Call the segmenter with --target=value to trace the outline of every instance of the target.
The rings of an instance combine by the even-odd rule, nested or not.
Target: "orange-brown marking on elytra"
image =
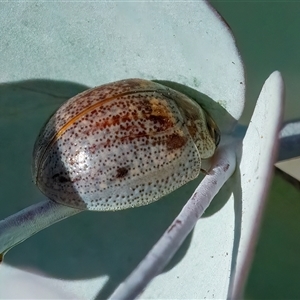
[[[109,102],[117,98],[137,93],[146,93],[153,92],[153,90],[143,90],[142,92],[140,91],[133,91],[117,94],[113,96],[101,101],[94,104],[89,107],[85,108],[83,111],[73,118],[66,123],[56,134],[53,139],[53,140],[57,140],[68,128],[69,127],[83,116],[88,113],[95,110],[97,108],[102,106],[108,102]],[[86,97],[86,96],[87,95],[83,96]]]
[[[152,121],[155,125],[159,126],[159,130],[157,131],[164,131],[174,125],[173,124],[172,120],[170,120],[170,118],[166,116],[155,115],[151,115],[148,117],[150,121]]]
[[[148,116],[148,119],[153,122],[157,127],[158,125],[158,131],[164,131],[174,126],[175,120],[171,110],[166,100],[162,98],[159,97],[163,97],[162,96],[158,94],[157,97],[154,97],[150,99],[151,111],[152,109],[150,116]]]
[[[185,145],[187,141],[187,137],[182,136],[178,134],[174,133],[175,134],[171,134],[167,139],[167,150],[172,150],[181,148]]]
[[[190,134],[193,139],[197,134],[198,132],[198,129],[195,123],[196,122],[191,121],[189,123],[188,121],[187,127]]]
[[[119,115],[115,115],[108,119],[101,121],[94,122],[93,127],[87,130],[90,134],[94,132],[113,125],[119,125],[121,130],[125,131],[129,131],[136,127],[139,129],[140,133],[123,136],[120,140],[132,140],[141,137],[145,137],[154,135],[158,132],[163,132],[174,126],[174,118],[168,106],[167,102],[161,99],[152,98],[150,101],[146,100],[140,102],[134,106],[137,110],[138,113],[132,115],[132,112]],[[152,122],[153,133],[146,133],[146,127],[143,122],[147,120]],[[137,125],[132,125],[132,121],[137,121],[140,120],[142,121],[135,124]],[[107,141],[104,145],[107,146],[111,143]],[[127,120],[129,123],[126,124]]]
[[[78,115],[71,119],[63,126],[61,128],[52,138],[49,142],[44,151],[41,155],[40,157],[40,161],[42,161],[49,148],[65,133],[65,131],[83,116],[88,113],[91,112],[95,113],[97,108],[102,106],[107,103],[117,98],[135,94],[142,94],[147,93],[154,92],[157,90],[154,88],[152,89],[145,89],[141,91],[137,90],[130,91],[122,93],[116,94],[108,98],[94,104],[86,108],[80,113]],[[84,95],[85,98],[89,96],[94,90],[91,91],[91,92]],[[128,117],[127,118],[123,116],[121,121],[125,121]]]
[[[92,133],[99,130],[103,130],[105,128],[119,124],[124,123],[127,121],[132,120],[136,120],[137,118],[132,117],[128,114],[122,115],[124,116],[115,115],[108,119],[106,119],[102,121],[98,121],[93,124],[92,128],[85,131],[84,132],[85,134]]]
[[[158,97],[152,97],[154,98],[150,99],[150,103],[152,111],[152,113],[151,114],[155,116],[163,116],[171,119],[173,118],[172,113],[169,108],[166,100],[162,98],[161,97],[160,99],[161,95],[158,95]]]

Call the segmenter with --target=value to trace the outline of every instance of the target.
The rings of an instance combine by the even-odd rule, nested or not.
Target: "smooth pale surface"
[[[75,299],[76,297],[74,294],[70,293],[65,290],[61,289],[57,289],[53,283],[48,281],[47,282],[38,274],[33,273],[20,270],[17,271],[13,268],[7,265],[2,265],[1,268],[3,269],[0,276],[1,284],[1,291],[0,293],[1,299],[8,299],[12,298],[12,294],[14,299],[30,299],[34,298],[35,299]],[[33,295],[34,290],[34,296]]]
[[[240,298],[245,281],[252,261],[254,248],[256,244],[257,237],[266,198],[272,175],[271,170],[277,155],[278,138],[282,119],[284,95],[284,84],[280,73],[276,71],[267,79],[258,98],[257,103],[246,134],[243,140],[243,148],[240,166],[240,171],[241,193],[236,213],[236,217],[240,222],[239,226],[240,230],[239,245],[236,263],[236,275],[233,285],[233,297]]]
[[[283,161],[276,163],[276,167],[277,167],[286,173],[293,177],[299,181],[300,181],[300,158],[298,157],[296,157],[296,158],[288,160]]]
[[[236,120],[241,115],[244,99],[244,79],[242,65],[232,38],[227,28],[209,8],[204,1],[181,3],[33,3],[3,3],[0,11],[1,45],[1,82],[21,81],[14,85],[1,86],[4,96],[1,105],[1,128],[7,147],[1,147],[1,176],[5,191],[1,201],[8,201],[4,209],[0,211],[1,218],[13,213],[31,203],[31,199],[39,200],[39,195],[31,182],[30,173],[30,154],[35,137],[41,125],[57,106],[71,94],[83,90],[84,86],[54,80],[70,81],[92,86],[123,78],[138,77],[176,81],[194,88],[220,102]],[[112,214],[80,214],[40,233],[17,247],[7,255],[7,263],[18,267],[39,270],[50,277],[40,278],[47,283],[51,281],[59,290],[71,291],[79,298],[93,298],[99,293],[103,299],[133,268],[166,228],[195,187],[195,182],[158,203],[135,210]],[[171,266],[172,270],[157,277],[147,290],[145,296],[174,298],[221,297],[227,293],[234,229],[234,209],[232,200],[226,202],[230,193],[230,188],[226,186],[207,217],[202,219]],[[1,278],[9,279],[6,267],[0,268]],[[10,274],[19,274],[16,267]],[[8,102],[10,111],[5,111]],[[43,81],[34,80],[42,78],[47,79]]]

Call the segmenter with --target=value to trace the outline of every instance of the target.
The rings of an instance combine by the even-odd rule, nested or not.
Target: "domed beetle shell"
[[[201,160],[213,156],[219,140],[218,128],[210,116],[197,103],[181,93],[157,83],[140,79],[129,79],[103,85],[83,92],[70,99],[59,108],[40,132],[34,147],[33,178],[40,190],[52,200],[73,208],[103,211],[119,210],[151,203],[197,177],[201,169]]]

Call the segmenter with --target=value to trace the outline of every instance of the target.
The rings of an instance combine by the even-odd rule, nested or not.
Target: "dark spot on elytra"
[[[178,134],[175,134],[175,133],[171,135],[167,138],[167,150],[172,150],[181,148],[186,144],[187,140],[187,138]]]
[[[56,179],[57,177],[58,182],[63,183],[69,182],[71,180],[66,177],[60,174],[56,174],[52,176],[52,179]]]
[[[58,179],[59,182],[61,183],[65,183],[71,181],[69,179],[63,176],[59,176]]]
[[[116,178],[123,178],[128,174],[129,170],[129,169],[125,167],[122,167],[117,169],[117,173]]]

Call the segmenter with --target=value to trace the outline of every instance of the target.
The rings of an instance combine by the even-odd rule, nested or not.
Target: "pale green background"
[[[300,76],[300,1],[212,1],[213,5],[225,19],[230,26],[234,34],[244,62],[246,71],[246,78],[248,86],[246,107],[241,121],[247,124],[251,116],[255,103],[263,82],[273,70],[278,70],[282,73],[286,86],[286,102],[284,115],[285,119],[300,119],[300,86],[299,82]]]

